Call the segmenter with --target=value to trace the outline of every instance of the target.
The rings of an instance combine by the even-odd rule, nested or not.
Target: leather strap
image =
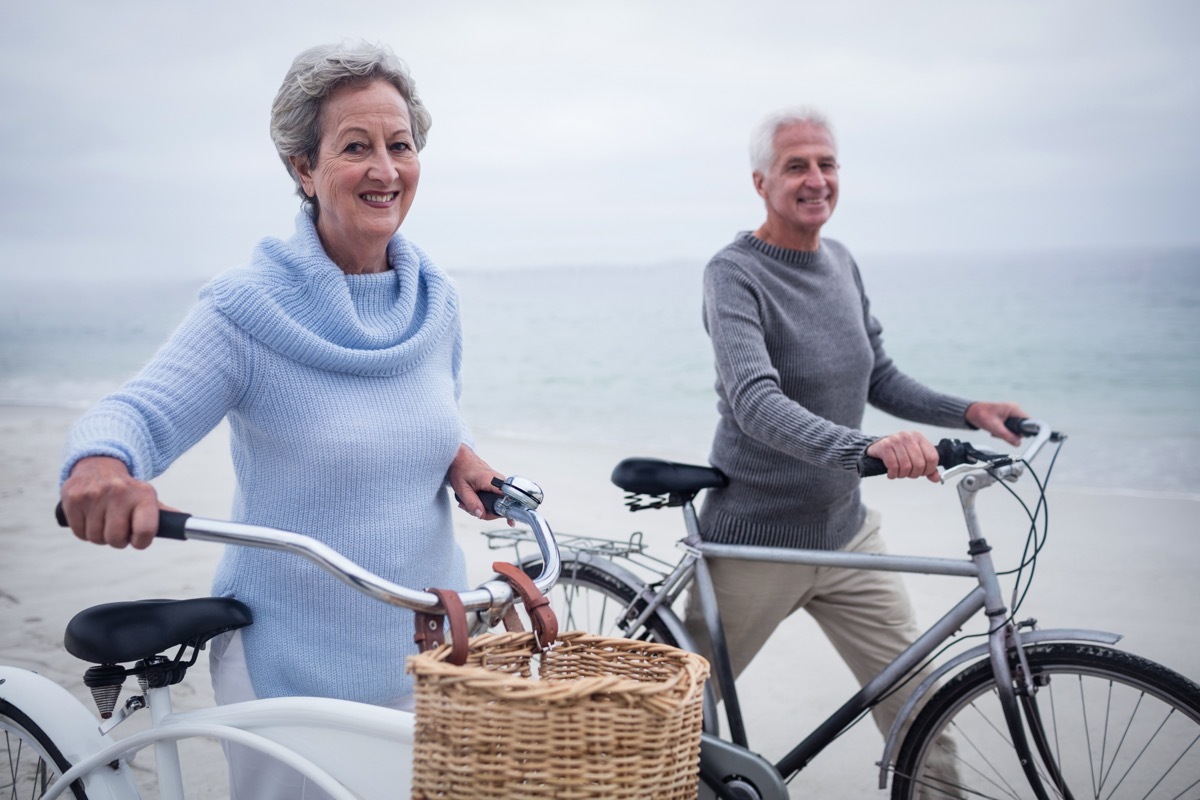
[[[515,605],[508,608],[502,618],[506,632],[524,632],[524,626],[516,609]]]
[[[422,611],[415,613],[415,628],[414,639],[421,653],[445,643],[443,624],[444,617],[449,615],[451,642],[451,650],[447,660],[450,664],[461,665],[465,663],[468,652],[468,629],[465,609],[457,593],[451,590],[431,588],[426,590],[437,596],[445,613],[439,614],[432,612]]]
[[[495,562],[492,566],[494,571],[509,583],[522,600],[532,625],[536,645],[535,652],[539,652],[556,641],[558,633],[558,621],[547,599],[528,576],[518,567],[508,562]],[[505,616],[506,629],[510,626],[509,615]]]

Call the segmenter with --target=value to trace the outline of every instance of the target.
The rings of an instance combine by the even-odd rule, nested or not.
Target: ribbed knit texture
[[[867,402],[903,419],[946,427],[966,427],[964,414],[969,402],[933,391],[901,373],[884,352],[880,324],[873,318],[855,261],[840,243],[825,238],[816,252],[790,250],[769,245],[745,231],[708,263],[704,279],[704,322],[714,347],[719,418],[710,460],[731,478],[728,488],[708,492],[700,515],[706,541],[766,546],[837,549],[849,542],[866,517],[859,493],[858,463],[868,445],[880,437],[860,431]]]
[[[347,276],[324,253],[311,218],[302,212],[291,240],[266,239],[255,248],[250,265],[221,275],[202,290],[198,303],[172,337],[135,379],[91,409],[71,430],[63,478],[82,456],[107,455],[123,459],[137,479],[153,479],[227,415],[237,482],[231,519],[290,530],[313,536],[386,579],[407,586],[465,588],[465,561],[453,537],[445,475],[461,441],[467,440],[458,413],[461,336],[457,297],[451,282],[416,248],[398,234],[387,248],[391,271]],[[252,608],[256,622],[242,634],[254,691],[261,697],[313,695],[382,703],[411,692],[403,661],[413,650],[412,613],[365,597],[296,555],[229,546],[214,577],[214,594],[240,598]]]

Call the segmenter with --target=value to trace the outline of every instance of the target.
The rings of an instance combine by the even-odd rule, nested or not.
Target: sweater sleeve
[[[874,356],[874,365],[870,379],[868,398],[870,404],[891,415],[908,421],[950,428],[966,428],[965,412],[971,401],[933,390],[900,371],[885,351],[883,345],[882,326],[872,314],[857,265],[853,265],[854,277],[862,297],[864,322]]]
[[[835,423],[812,412],[787,396],[781,388],[779,373],[772,364],[768,350],[758,286],[734,263],[715,258],[706,268],[704,282],[704,304],[705,324],[712,342],[718,379],[723,395],[738,426],[745,434],[775,449],[814,465],[836,469],[857,470],[860,456],[873,439],[858,431]]]
[[[461,307],[456,300],[452,329],[453,343],[451,359],[451,368],[453,380],[455,405],[458,411],[459,421],[459,436],[460,444],[464,444],[474,450],[476,445],[473,433],[465,417],[462,412],[461,399],[463,391],[462,366],[464,351],[464,339],[461,318]]]
[[[147,481],[163,473],[173,461],[212,430],[240,398],[249,382],[251,353],[247,336],[208,302],[203,299],[138,375],[114,393],[100,400],[74,424],[69,433],[60,481],[65,481],[76,461],[89,456],[109,456],[123,460],[133,477]]]

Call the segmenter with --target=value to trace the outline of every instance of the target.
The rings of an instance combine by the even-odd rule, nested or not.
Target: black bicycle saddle
[[[714,467],[685,464],[650,458],[628,458],[621,461],[614,469],[611,479],[616,486],[630,493],[653,495],[671,494],[694,495],[702,489],[728,486],[727,475]]]
[[[231,598],[206,597],[180,600],[159,599],[101,604],[77,613],[68,624],[64,638],[65,649],[77,658],[95,664],[114,664],[144,659],[183,644],[199,647],[221,633],[247,626],[254,620],[250,609],[241,601]]]

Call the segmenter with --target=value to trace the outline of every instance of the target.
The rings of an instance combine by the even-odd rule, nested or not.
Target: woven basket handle
[[[450,617],[451,651],[447,659],[452,664],[461,666],[465,663],[468,653],[468,632],[466,612],[457,592],[445,589],[431,588],[427,590],[437,596],[446,615],[423,611],[415,613],[415,628],[414,639],[421,653],[443,644],[445,640],[443,622],[445,615]]]
[[[539,652],[556,641],[558,633],[558,621],[547,599],[528,576],[518,567],[509,562],[497,561],[492,566],[494,571],[510,584],[521,599],[531,622],[535,639],[535,652]],[[513,614],[509,614],[505,616],[506,630],[520,629],[519,619]]]

